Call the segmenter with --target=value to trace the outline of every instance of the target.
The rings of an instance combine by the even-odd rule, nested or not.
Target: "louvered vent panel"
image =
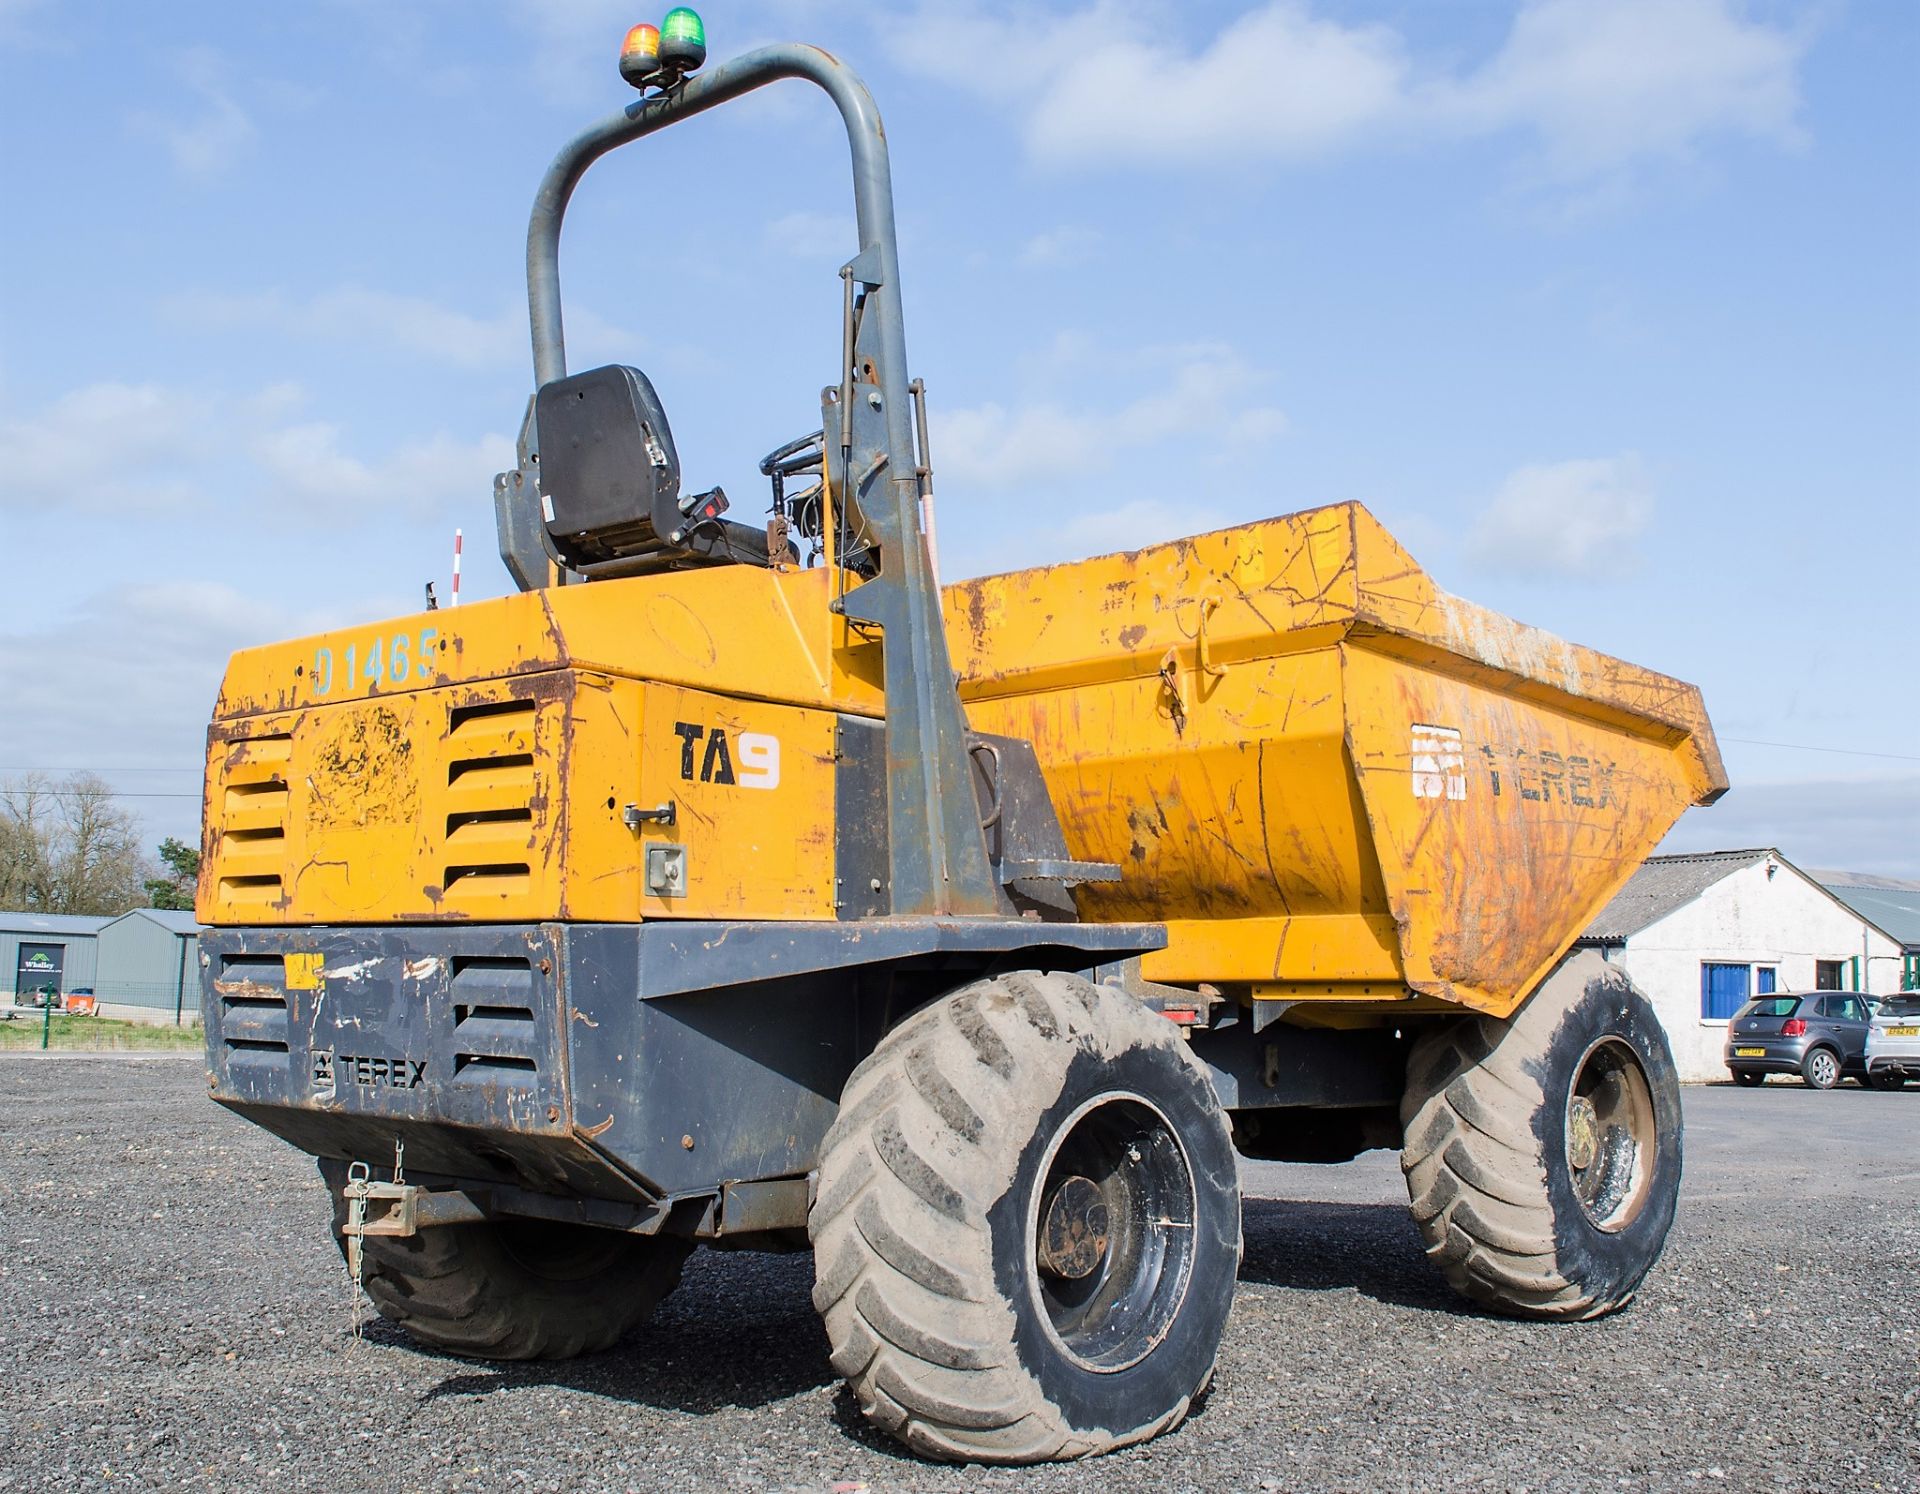
[[[455,1083],[533,1084],[538,1071],[534,972],[527,958],[455,957],[451,981]]]
[[[533,833],[533,800],[536,786],[533,746],[536,703],[529,699],[456,706],[449,709],[446,814],[443,829],[443,897],[454,906],[472,906],[531,891],[529,846]]]
[[[219,776],[219,798],[211,808],[217,817],[216,877],[222,901],[234,905],[272,903],[281,898],[285,873],[286,831],[290,797],[287,774],[292,752],[291,734],[275,734],[230,742]]]
[[[220,956],[221,968],[214,990],[219,999],[221,1036],[231,1062],[285,1062],[289,1053],[290,1025],[283,959],[276,955],[228,954]]]

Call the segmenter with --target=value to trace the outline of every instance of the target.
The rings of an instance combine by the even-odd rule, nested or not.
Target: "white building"
[[[1901,989],[1903,946],[1771,849],[1651,857],[1590,925],[1581,941],[1621,966],[1652,1002],[1664,1025],[1682,1080],[1726,1079],[1723,1056],[1727,1019],[1749,997],[1771,991],[1856,990],[1883,994]]]

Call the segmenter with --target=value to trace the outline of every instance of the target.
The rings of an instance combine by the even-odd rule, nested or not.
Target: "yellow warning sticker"
[[[287,990],[319,990],[322,986],[324,956],[317,953],[291,953],[284,956],[285,983]]]

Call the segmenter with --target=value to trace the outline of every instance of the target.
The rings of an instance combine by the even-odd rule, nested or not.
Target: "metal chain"
[[[364,1232],[367,1202],[367,1186],[371,1176],[368,1164],[356,1161],[350,1165],[344,1193],[348,1203],[347,1219],[344,1231],[350,1288],[350,1311],[353,1337],[358,1341],[362,1336],[362,1313],[361,1301],[364,1285]]]
[[[348,1205],[343,1234],[346,1241],[346,1255],[350,1286],[350,1307],[353,1336],[357,1341],[363,1337],[363,1307],[365,1260],[364,1245],[368,1200],[372,1185],[371,1168],[364,1162],[356,1161],[350,1164],[343,1193]],[[404,1140],[395,1137],[392,1181],[395,1186],[404,1185]]]

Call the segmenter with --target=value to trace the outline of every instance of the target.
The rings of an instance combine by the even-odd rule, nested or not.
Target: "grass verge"
[[[49,1047],[60,1051],[87,1051],[178,1050],[197,1048],[202,1044],[202,1030],[197,1023],[158,1026],[119,1020],[56,1013],[52,1018]],[[0,1021],[0,1052],[40,1049],[42,1041],[42,1014],[25,1011],[9,1021]]]

